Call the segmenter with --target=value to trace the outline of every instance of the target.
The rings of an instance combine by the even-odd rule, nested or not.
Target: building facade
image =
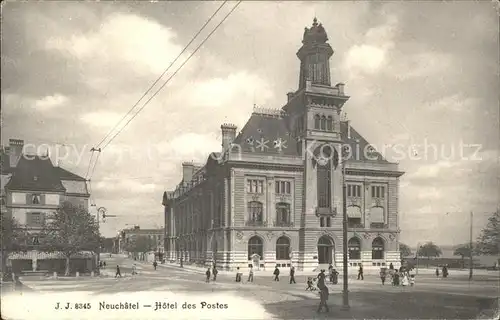
[[[55,252],[51,253],[42,252],[36,249],[40,244],[39,234],[45,221],[49,220],[52,213],[56,211],[63,202],[68,201],[87,210],[90,196],[85,179],[61,167],[53,165],[49,157],[24,153],[24,140],[10,139],[9,146],[2,147],[0,155],[2,164],[1,177],[1,192],[2,214],[12,217],[28,232],[30,240],[26,245],[28,250],[24,252],[10,253],[8,260],[15,271],[64,270],[65,258],[59,253]],[[83,272],[92,268],[92,254],[83,252],[72,258],[73,270],[77,269]]]
[[[138,237],[147,237],[149,240],[150,250],[158,260],[162,260],[164,256],[164,229],[141,229],[140,226],[135,226],[132,228],[124,229],[119,232],[117,238],[117,248],[116,253],[126,253],[130,245],[134,243]]]
[[[222,151],[210,154],[205,164],[182,163],[182,180],[174,190],[164,192],[163,199],[165,218],[165,248],[168,261],[184,259],[185,263],[209,264],[216,263],[220,268],[232,270],[236,267],[245,268],[251,266],[257,269],[294,266],[301,270],[310,270],[330,264],[342,268],[342,238],[343,187],[345,180],[347,198],[349,267],[355,269],[362,265],[367,269],[378,269],[391,263],[396,267],[400,265],[398,211],[399,177],[404,173],[399,171],[398,164],[389,162],[341,116],[344,106],[349,99],[344,90],[344,84],[331,85],[330,59],[333,54],[325,29],[315,19],[311,27],[305,29],[302,46],[297,53],[300,63],[299,85],[297,91],[287,94],[287,103],[279,110],[255,110],[239,134],[235,125],[222,124]]]

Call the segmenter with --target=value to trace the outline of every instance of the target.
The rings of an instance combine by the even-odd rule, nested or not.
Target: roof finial
[[[313,20],[313,25],[314,27],[318,25],[317,20],[317,19],[315,16]]]

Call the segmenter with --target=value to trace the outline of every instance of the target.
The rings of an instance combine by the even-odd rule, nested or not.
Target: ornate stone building
[[[398,247],[399,230],[398,221],[398,200],[400,171],[397,164],[386,161],[342,116],[343,107],[349,98],[344,91],[344,84],[331,85],[329,61],[333,53],[323,26],[314,19],[312,27],[305,29],[302,46],[297,53],[300,63],[299,87],[296,92],[288,93],[288,103],[280,110],[255,110],[246,124],[238,135],[236,125],[222,124],[222,151],[210,154],[205,164],[183,163],[183,177],[176,189],[164,193],[163,202],[165,213],[165,248],[168,261],[178,261],[182,258],[185,263],[211,264],[215,261],[220,268],[231,269],[237,267],[272,268],[276,265],[283,267],[294,265],[300,270],[309,270],[332,263],[339,269],[342,265],[342,218],[344,169],[347,197],[349,266],[354,269],[361,265],[368,269],[377,269],[390,263],[400,266]]]

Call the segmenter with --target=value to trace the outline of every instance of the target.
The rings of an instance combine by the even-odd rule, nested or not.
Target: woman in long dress
[[[408,286],[409,284],[409,282],[408,275],[405,273],[404,272],[401,283],[403,287],[404,286]]]

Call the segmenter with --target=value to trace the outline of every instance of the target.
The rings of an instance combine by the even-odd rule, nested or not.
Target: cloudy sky
[[[269,108],[281,108],[285,103],[286,93],[297,89],[299,61],[295,55],[300,46],[304,27],[310,25],[315,15],[325,27],[335,53],[331,60],[332,82],[344,82],[351,99],[344,108],[354,127],[391,160],[398,160],[406,175],[401,179],[400,220],[403,241],[413,246],[419,241],[432,240],[442,244],[467,242],[469,210],[477,212],[474,220],[476,237],[487,216],[499,203],[498,15],[492,2],[441,2],[243,2],[238,8],[165,88],[103,151],[91,177],[94,202],[120,217],[103,223],[102,230],[108,237],[127,225],[139,224],[143,227],[163,226],[161,199],[163,191],[172,189],[180,181],[182,160],[204,161],[209,152],[220,150],[220,123],[231,122],[241,128],[250,115],[254,104]],[[10,138],[19,138],[36,145],[49,144],[54,162],[57,157],[61,166],[85,177],[90,157],[90,148],[97,145],[135,103],[178,54],[222,2],[189,2],[167,3],[81,2],[2,3],[2,144]],[[214,21],[164,78],[168,78],[235,3],[229,1]],[[395,159],[394,146],[405,151],[406,157]]]

